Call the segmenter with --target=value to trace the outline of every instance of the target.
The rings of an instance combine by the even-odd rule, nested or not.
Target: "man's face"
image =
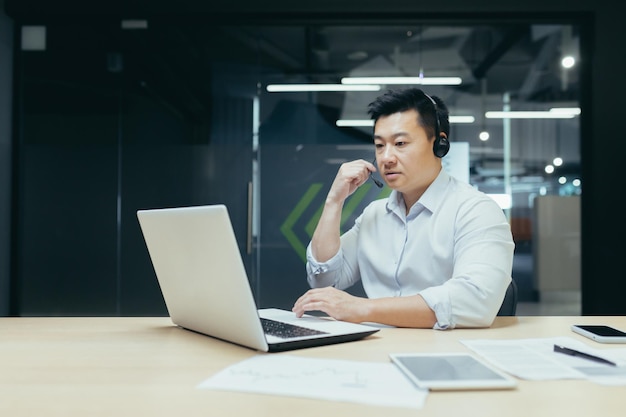
[[[429,138],[427,132],[418,122],[418,114],[414,109],[381,117],[377,120],[374,131],[374,142],[376,149],[376,159],[380,173],[389,187],[403,193],[405,200],[411,201],[411,206],[436,177],[441,169],[441,161],[433,154],[433,139]]]

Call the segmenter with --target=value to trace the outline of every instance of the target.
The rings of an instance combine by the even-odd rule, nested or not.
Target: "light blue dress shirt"
[[[459,327],[488,327],[493,321],[500,307],[511,278],[514,247],[510,226],[502,210],[493,199],[469,185],[454,178],[442,170],[438,176],[407,214],[401,194],[394,190],[387,199],[376,200],[368,205],[356,220],[354,226],[341,236],[341,248],[335,256],[326,262],[317,262],[313,256],[310,243],[307,249],[307,273],[309,285],[315,288],[332,286],[345,290],[360,280],[368,298],[396,297],[420,294],[436,315],[435,330]]]

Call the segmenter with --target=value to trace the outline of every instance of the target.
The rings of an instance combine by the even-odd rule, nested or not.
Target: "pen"
[[[384,185],[378,180],[372,176],[372,172],[370,172],[370,179],[375,183],[378,188],[382,188]]]
[[[378,188],[382,188],[384,186],[383,183],[378,180],[372,176],[373,172],[374,171],[370,171],[369,178],[373,180],[373,181],[376,185]],[[372,162],[372,164],[374,164],[376,163],[376,159],[375,158]]]
[[[554,344],[554,352],[566,354],[571,356],[575,356],[583,358],[597,362],[607,364],[613,366],[617,366],[617,364],[613,362],[603,358],[586,353],[565,347]]]

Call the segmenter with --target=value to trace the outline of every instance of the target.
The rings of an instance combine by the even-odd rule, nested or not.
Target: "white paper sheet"
[[[497,340],[485,339],[461,340],[463,344],[495,366],[519,378],[531,380],[572,379],[588,379],[594,382],[610,385],[626,385],[626,348],[611,348],[595,349],[573,338],[564,337],[554,338],[513,339]],[[555,344],[584,352],[610,360],[620,366],[611,366],[581,358],[554,352]]]
[[[416,388],[392,363],[377,363],[341,360],[332,360],[284,355],[259,355],[230,366],[199,384],[197,388],[249,392],[351,402],[382,406],[421,409],[424,404],[429,391]]]

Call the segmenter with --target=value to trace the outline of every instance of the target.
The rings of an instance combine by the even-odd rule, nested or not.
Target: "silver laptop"
[[[258,310],[246,273],[226,206],[222,205],[200,206],[141,210],[137,211],[138,219],[157,278],[172,322],[180,327],[261,351],[282,351],[358,340],[377,332],[380,328],[308,315],[296,319],[294,312],[273,308]]]

